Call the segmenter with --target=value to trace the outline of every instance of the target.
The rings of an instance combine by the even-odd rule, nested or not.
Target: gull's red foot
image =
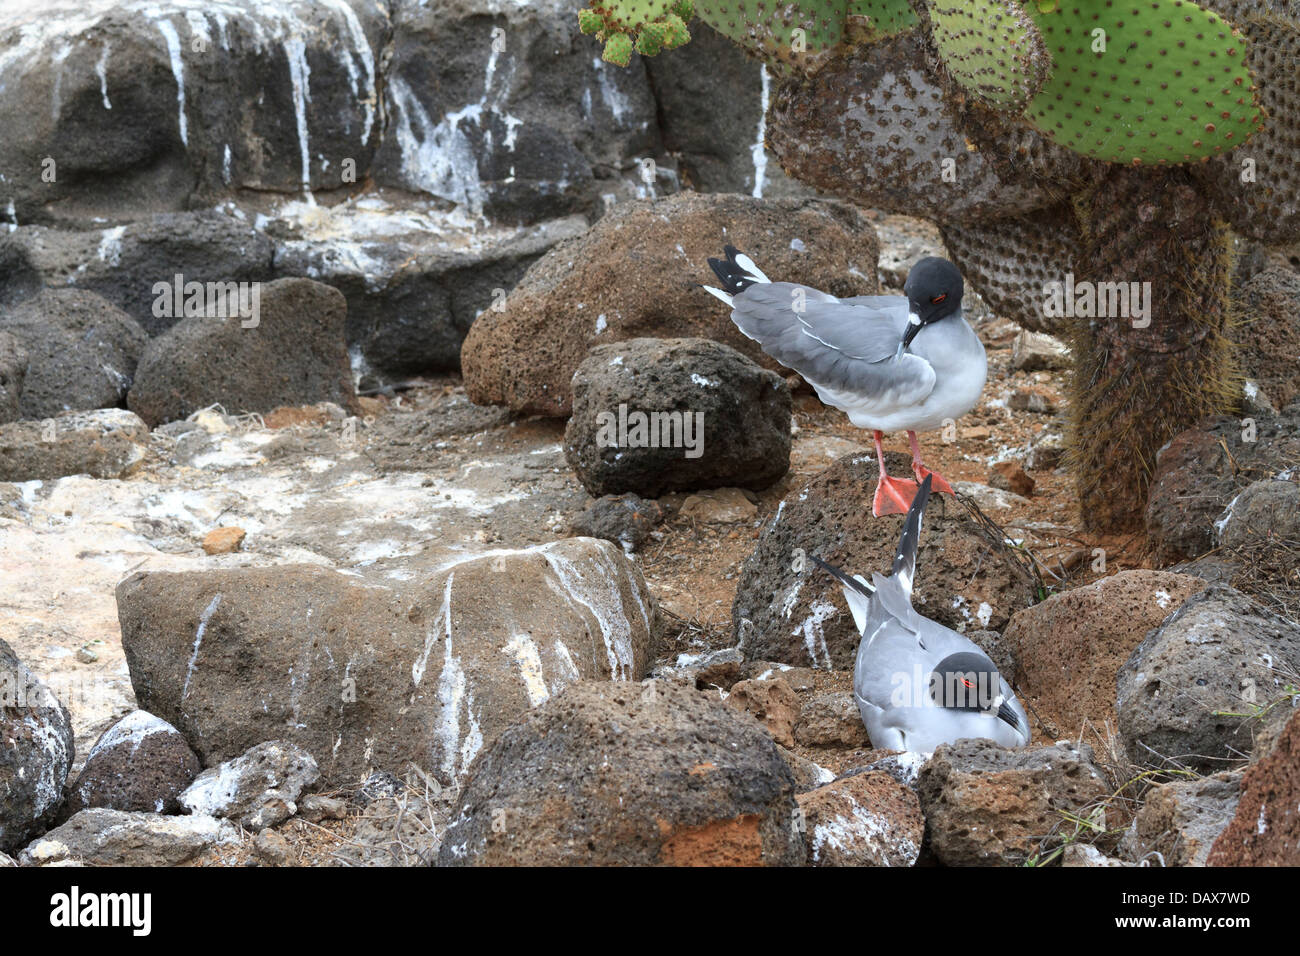
[[[939,475],[920,465],[914,464],[912,469],[916,475],[918,483],[923,482],[928,475],[932,477],[931,493],[944,493],[955,496],[955,492],[947,481]]]
[[[889,514],[906,514],[912,503],[919,485],[910,479],[897,478],[881,474],[873,498],[873,516],[878,517]]]

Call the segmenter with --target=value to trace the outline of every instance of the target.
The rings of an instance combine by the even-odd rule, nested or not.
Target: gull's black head
[[[1002,704],[1000,675],[993,663],[982,654],[971,652],[960,652],[944,658],[930,675],[930,696],[934,703],[941,707],[970,711],[996,711]]]
[[[952,263],[939,257],[927,257],[918,261],[910,271],[904,287],[909,303],[910,318],[903,344],[907,347],[922,327],[957,313],[960,308],[964,290],[964,284],[960,273]]]

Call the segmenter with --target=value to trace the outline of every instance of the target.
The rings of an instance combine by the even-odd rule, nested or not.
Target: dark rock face
[[[503,404],[517,411],[564,417],[572,410],[570,385],[574,372],[593,346],[645,336],[695,336],[718,340],[770,368],[775,365],[731,323],[727,308],[695,285],[714,278],[705,261],[730,242],[749,254],[773,280],[796,280],[839,296],[869,294],[878,291],[875,270],[879,247],[867,217],[845,204],[811,200],[756,200],[740,196],[683,194],[662,200],[619,204],[581,238],[557,245],[533,265],[505,301],[501,311],[486,311],[471,328],[461,355],[467,390],[477,404]]]
[[[20,403],[21,418],[44,419],[66,412],[122,406],[148,337],[133,318],[94,293],[75,289],[50,289],[0,314],[0,328],[16,338],[29,356]]]
[[[573,412],[565,432],[565,457],[589,493],[598,495],[632,492],[654,498],[665,492],[729,486],[763,489],[781,478],[789,468],[791,407],[790,389],[778,374],[763,369],[728,346],[706,339],[637,339],[593,348],[573,376]]]
[[[580,683],[533,711],[500,735],[476,762],[463,793],[459,815],[444,838],[438,861],[444,865],[797,865],[806,852],[795,826],[795,782],[774,741],[753,720],[694,690],[653,681],[640,684]]]
[[[332,401],[357,414],[358,410],[344,338],[345,300],[339,291],[308,279],[282,279],[257,288],[259,309],[243,314],[188,317],[164,335],[150,342],[141,360],[127,404],[151,426],[183,418],[216,402],[232,413],[269,411],[280,406]]]
[[[21,417],[20,400],[30,357],[19,339],[9,332],[0,330],[0,425],[12,422]]]
[[[1233,499],[1215,526],[1216,536],[1223,546],[1230,549],[1243,548],[1253,551],[1274,544],[1279,551],[1289,542],[1300,539],[1300,485],[1293,481],[1264,480],[1254,482]]]
[[[839,669],[851,669],[860,639],[836,581],[799,556],[813,554],[853,574],[888,573],[901,529],[902,516],[872,517],[870,504],[878,472],[873,454],[842,457],[798,491],[788,495],[764,529],[753,554],[744,562],[732,611],[733,624],[747,658]],[[1030,604],[1030,589],[995,550],[1001,544],[990,539],[960,505],[946,496],[937,496],[928,507],[917,562],[914,600],[921,613],[956,630],[1003,627],[1013,612]],[[906,474],[908,458],[890,454],[886,462],[894,474]]]
[[[1300,714],[1293,714],[1268,755],[1247,770],[1241,781],[1241,795],[1234,817],[1215,842],[1206,862],[1211,866],[1300,866]]]
[[[182,735],[168,723],[144,711],[137,710],[121,719],[102,735],[91,750],[80,773],[70,788],[65,813],[69,816],[83,809],[94,808],[176,814],[180,809],[179,796],[199,772],[201,765]]]
[[[192,11],[165,5],[124,4],[91,12],[67,31],[66,46],[23,38],[44,11],[12,14],[0,25],[12,28],[0,35],[0,53],[10,54],[4,70],[6,95],[0,107],[0,124],[13,131],[0,151],[0,170],[18,222],[52,218],[85,221],[129,211],[176,211],[236,189],[294,192],[341,187],[347,159],[363,177],[380,134],[374,51],[382,46],[388,18],[377,3],[355,2],[261,4],[241,11]],[[52,170],[42,164],[50,156],[58,161]]]
[[[228,760],[269,739],[285,739],[316,757],[324,787],[357,781],[373,770],[404,771],[409,760],[449,784],[459,779],[475,755],[516,717],[577,680],[639,680],[652,661],[656,612],[640,572],[617,546],[583,537],[516,551],[431,555],[427,565],[375,563],[361,575],[305,566],[133,575],[119,585],[117,594],[124,648],[138,702],[179,729],[207,766]]]
[[[385,75],[389,130],[375,158],[374,177],[378,184],[425,192],[456,203],[472,214],[523,224],[578,210],[597,212],[602,192],[630,195],[638,170],[630,170],[625,183],[612,174],[626,156],[654,156],[661,151],[655,118],[656,106],[640,63],[625,71],[602,62],[590,38],[580,35],[573,5],[559,0],[490,7],[466,0],[429,5],[400,5],[393,19],[392,64]]]
[[[1077,737],[1089,723],[1094,728],[1115,727],[1116,675],[1140,642],[1189,597],[1206,587],[1200,578],[1160,571],[1122,571],[1085,586],[1052,595],[1043,602],[1015,613],[1003,637],[1016,661],[1015,678],[1018,687],[1041,715],[1055,724],[1057,733]]]
[[[1252,418],[1253,430],[1241,418],[1223,417],[1177,435],[1159,453],[1149,495],[1147,510],[1147,528],[1160,560],[1167,563],[1183,558],[1195,558],[1215,547],[1215,524],[1236,495],[1253,481],[1273,479],[1291,469],[1300,458],[1300,403],[1293,403],[1276,416],[1260,415]]]
[[[1076,749],[1065,744],[1007,750],[983,740],[965,740],[940,747],[920,771],[917,786],[931,849],[943,865],[1023,865],[1032,854],[1046,854],[1061,843],[1062,811],[1084,817],[1110,795],[1110,787],[1092,764],[1092,752],[1086,745]]]
[[[14,852],[53,818],[63,800],[66,780],[74,758],[73,732],[67,710],[19,660],[6,642],[0,639],[0,739],[5,745],[0,748],[0,852]]]
[[[1216,584],[1188,599],[1178,611],[1140,643],[1118,674],[1117,725],[1130,758],[1147,763],[1170,757],[1180,766],[1206,772],[1223,769],[1225,762],[1246,757],[1252,751],[1251,722],[1233,714],[1248,714],[1268,704],[1284,691],[1289,676],[1300,672],[1300,629],[1239,592]]]

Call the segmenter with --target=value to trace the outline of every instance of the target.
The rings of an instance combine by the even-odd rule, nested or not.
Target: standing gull
[[[916,482],[887,475],[881,442],[883,431],[907,430],[917,481],[933,474],[933,490],[953,494],[947,481],[924,466],[915,432],[936,429],[968,412],[979,400],[988,371],[983,345],[962,315],[963,279],[954,265],[943,258],[924,257],[910,270],[902,296],[862,296],[842,299],[803,285],[770,281],[750,258],[728,244],[725,260],[708,259],[724,288],[703,287],[733,308],[731,320],[768,354],[806,379],[825,403],[843,410],[855,426],[872,430],[880,475],[873,499],[873,514],[906,513],[917,491]]]
[[[942,744],[965,738],[987,738],[1004,747],[1025,746],[1030,740],[1029,720],[1006,680],[979,647],[962,635],[917,613],[912,605],[912,587],[923,512],[931,491],[932,476],[925,477],[907,514],[890,577],[875,573],[870,583],[810,555],[811,560],[839,580],[861,638],[854,670],[854,695],[873,747],[929,753]]]

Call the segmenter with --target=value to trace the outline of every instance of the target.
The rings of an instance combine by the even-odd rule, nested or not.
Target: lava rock
[[[7,643],[0,639],[0,740],[5,742],[0,749],[0,852],[9,852],[19,848],[54,816],[63,800],[66,781],[74,759],[74,738],[68,710],[22,663]]]
[[[209,555],[227,554],[239,551],[247,534],[244,529],[232,526],[226,526],[213,529],[204,536],[202,546],[205,553]]]
[[[918,860],[926,826],[916,794],[884,772],[871,771],[838,780],[796,798],[803,815],[808,845],[808,862],[815,866],[873,866],[910,867]]]
[[[597,495],[631,492],[654,498],[667,491],[734,486],[763,489],[781,478],[789,468],[791,397],[784,380],[721,343],[703,339],[636,339],[593,348],[573,376],[573,413],[566,428],[564,446],[567,461],[589,493]]]
[[[664,519],[664,511],[657,501],[643,499],[637,494],[629,494],[599,497],[571,522],[571,530],[574,535],[600,538],[621,545],[626,552],[633,552],[643,544],[653,529]]]
[[[344,335],[346,302],[339,291],[307,279],[283,279],[261,286],[259,314],[249,317],[188,316],[162,336],[150,342],[140,362],[128,400],[129,407],[151,425],[181,419],[212,404],[221,404],[229,413],[269,412],[279,406],[332,401],[359,415]]]
[[[852,692],[832,692],[813,695],[804,704],[794,732],[795,739],[802,747],[871,747],[870,740]]]
[[[1234,771],[1224,771],[1210,776],[1191,780],[1176,780],[1149,790],[1129,829],[1121,840],[1118,850],[1123,857],[1136,863],[1163,863],[1165,867],[1184,866],[1204,866],[1214,843],[1234,816],[1239,799],[1242,773]]]
[[[476,762],[462,794],[459,813],[443,839],[440,865],[789,865],[802,863],[805,851],[795,825],[794,779],[771,737],[748,718],[694,690],[652,681],[639,684],[583,683],[548,701],[501,734]]]
[[[1063,734],[1078,736],[1087,724],[1097,731],[1115,727],[1116,676],[1139,643],[1190,597],[1204,589],[1207,583],[1198,578],[1161,571],[1125,570],[1101,579],[1094,583],[1049,596],[1045,601],[1015,613],[1002,636],[1017,664],[1013,672],[1016,685],[1030,703]]]
[[[261,864],[271,866],[281,866],[288,865],[292,857],[292,849],[288,841],[282,835],[271,829],[262,829],[253,840],[253,855]]]
[[[798,491],[787,496],[762,532],[755,550],[742,566],[731,618],[746,658],[845,670],[853,666],[860,637],[844,603],[839,583],[805,558],[813,554],[853,574],[889,573],[901,528],[902,516],[872,517],[869,505],[877,479],[875,456],[858,454],[840,458]],[[914,599],[921,613],[957,631],[1003,627],[1011,614],[1031,602],[1029,579],[1022,579],[1002,551],[1003,545],[948,496],[935,496],[928,508],[918,557]],[[890,453],[886,463],[896,473],[907,473],[909,457]]]
[[[995,464],[991,470],[989,480],[992,487],[1010,492],[1021,497],[1029,497],[1033,495],[1035,484],[1034,479],[1025,473],[1023,465],[1017,461],[1003,461]]]
[[[487,310],[474,322],[461,353],[467,393],[478,404],[503,404],[518,412],[567,417],[572,408],[571,384],[574,372],[593,346],[644,336],[698,336],[721,341],[768,368],[776,366],[730,322],[729,312],[695,285],[713,279],[705,261],[730,242],[752,257],[774,280],[792,279],[841,297],[876,293],[875,271],[878,245],[866,215],[847,204],[806,199],[759,200],[733,195],[684,194],[664,199],[625,203],[612,208],[584,237],[555,246],[533,265],[507,298],[501,311]],[[680,277],[665,284],[663,276]]]
[[[1227,549],[1247,548],[1251,550],[1274,543],[1280,548],[1300,538],[1300,485],[1293,481],[1264,480],[1253,482],[1231,501],[1220,518],[1215,523],[1215,532],[1220,544]]]
[[[66,288],[47,290],[0,315],[0,329],[15,336],[28,354],[28,365],[20,399],[21,417],[28,419],[50,418],[63,412],[115,407],[124,403],[148,336],[133,318],[93,292]]]
[[[800,714],[800,701],[792,688],[780,677],[767,680],[744,680],[733,684],[725,701],[726,705],[753,716],[766,728],[776,742],[786,748],[795,746],[792,732]]]
[[[412,761],[445,783],[456,782],[480,749],[519,715],[579,679],[639,680],[653,659],[657,612],[638,567],[609,542],[573,537],[537,547],[479,553],[429,551],[426,564],[407,559],[382,561],[348,573],[311,566],[228,569],[180,573],[137,573],[116,589],[123,644],[137,701],[179,728],[207,766],[238,755],[268,738],[289,740],[318,757],[324,787],[350,785],[375,769],[401,771]]]
[[[178,798],[189,813],[235,820],[244,828],[256,831],[279,824],[297,812],[297,800],[320,779],[318,764],[310,753],[287,741],[268,741],[252,748],[243,755],[202,772]]]
[[[1166,758],[1180,766],[1207,773],[1223,768],[1224,761],[1242,758],[1250,753],[1252,744],[1250,723],[1231,714],[1249,713],[1273,700],[1284,689],[1289,676],[1300,672],[1300,629],[1241,593],[1221,585],[1213,585],[1193,596],[1137,646],[1118,674],[1117,725],[1129,758],[1146,763]]]
[[[1300,866],[1300,712],[1292,716],[1269,754],[1246,771],[1241,780],[1240,796],[1235,815],[1214,843],[1206,862],[1211,866]]]
[[[1062,370],[1068,368],[1070,364],[1069,350],[1060,340],[1048,334],[1023,330],[1017,334],[1012,344],[1011,368],[1027,372],[1042,370]]]
[[[1300,458],[1300,402],[1294,402],[1275,417],[1241,418],[1223,416],[1176,435],[1158,454],[1149,494],[1146,518],[1148,534],[1162,564],[1197,557],[1215,548],[1215,525],[1232,500],[1251,482],[1274,479],[1288,472]]]
[[[0,330],[0,424],[5,424],[21,418],[20,399],[29,362],[29,356],[19,339],[10,332]]]
[[[678,513],[679,517],[704,523],[737,523],[751,520],[757,515],[757,507],[746,492],[737,488],[721,488],[713,491],[689,496],[683,501]]]
[[[94,478],[113,479],[123,478],[135,471],[145,459],[150,446],[150,428],[136,415],[123,409],[101,409],[95,411],[66,413],[43,421],[19,421],[0,426],[0,480],[18,482],[33,480],[49,480],[70,475],[87,474]]]
[[[918,774],[918,791],[932,851],[943,865],[1022,865],[1033,855],[1044,854],[1064,842],[1062,812],[1084,817],[1110,797],[1110,788],[1092,762],[1092,750],[1085,745],[1076,748],[1067,744],[1006,750],[986,740],[965,740],[939,747]]]
[[[232,823],[209,816],[178,816],[93,808],[81,811],[59,827],[49,831],[26,847],[20,855],[20,863],[31,866],[63,865],[152,867],[174,866],[191,860],[212,846],[239,844],[239,832]]]
[[[69,791],[65,816],[90,808],[167,813],[180,813],[179,796],[192,782],[201,769],[199,761],[181,734],[173,726],[145,711],[137,710],[124,717],[102,734],[88,754],[85,764]]]

